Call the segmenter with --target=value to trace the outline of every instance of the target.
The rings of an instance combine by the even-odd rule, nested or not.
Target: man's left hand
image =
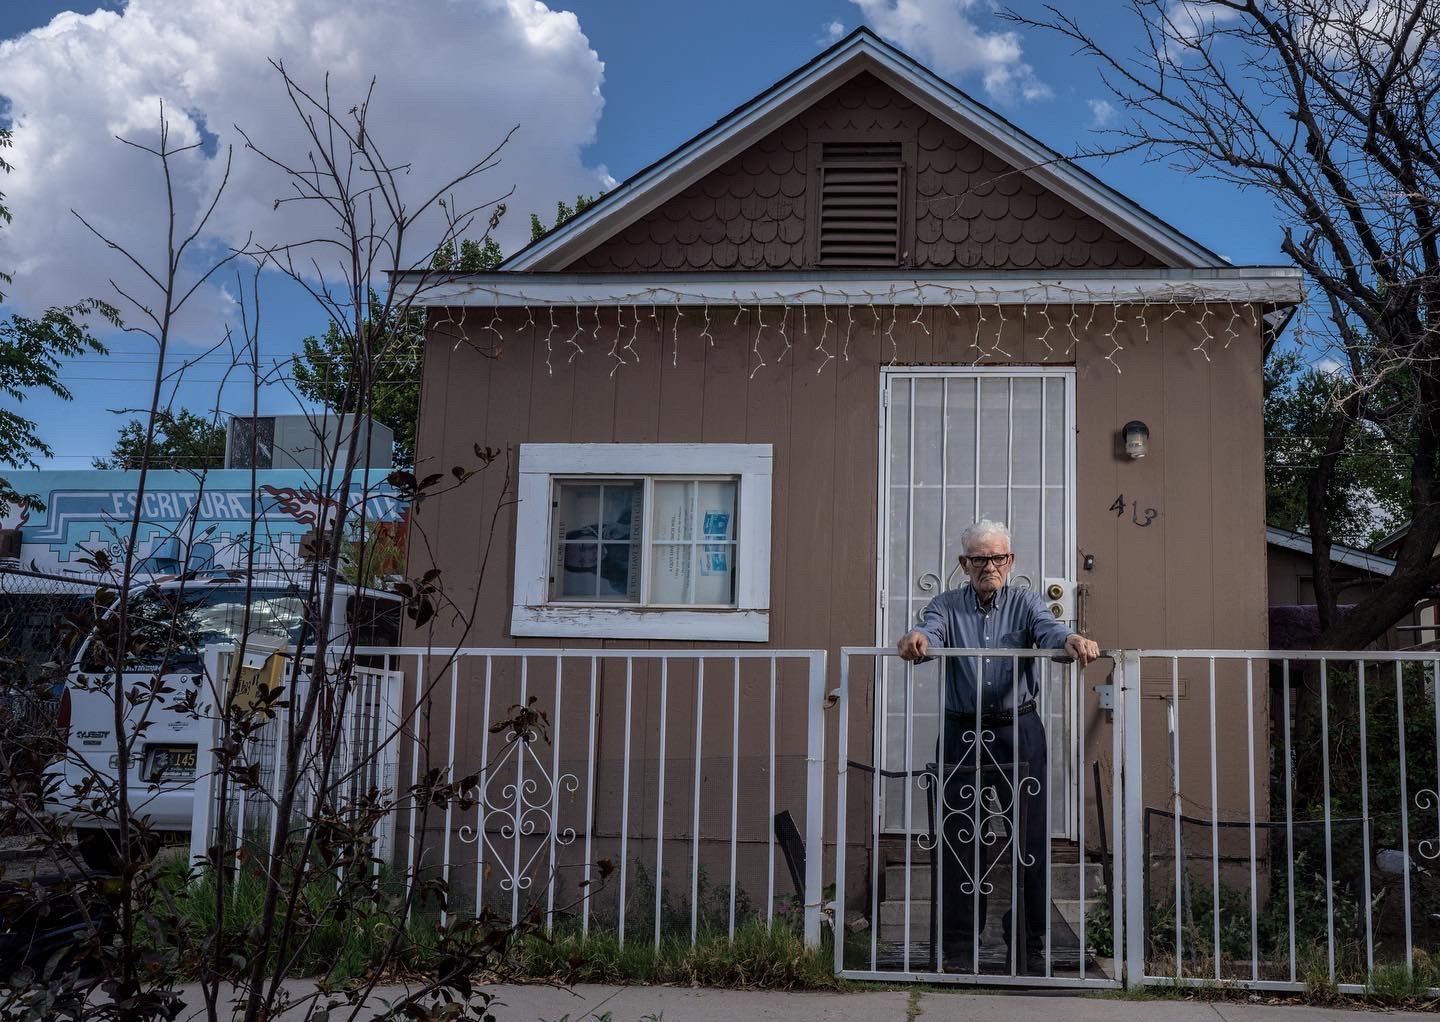
[[[1097,643],[1077,633],[1071,633],[1066,640],[1065,645],[1066,652],[1077,661],[1082,668],[1099,658],[1100,650]]]

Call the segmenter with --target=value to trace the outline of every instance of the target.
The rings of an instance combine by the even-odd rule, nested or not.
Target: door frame
[[[1001,365],[898,365],[881,367],[878,381],[877,472],[877,535],[876,539],[874,629],[876,647],[890,646],[896,637],[883,635],[890,528],[888,509],[890,478],[889,440],[890,432],[889,385],[897,378],[916,379],[1057,378],[1062,381],[1065,400],[1063,434],[1067,439],[1063,462],[1069,484],[1065,496],[1062,567],[1072,587],[1071,606],[1076,607],[1074,588],[1078,583],[1077,495],[1077,453],[1078,441],[1076,399],[1077,367],[1073,365]],[[1069,695],[1066,760],[1076,764],[1078,736],[1074,722],[1083,702],[1083,678]],[[1064,795],[1064,833],[1072,837],[1076,832],[1083,778],[1076,775]],[[875,726],[880,729],[881,761],[874,765],[879,770],[886,760],[884,747],[886,702],[884,681],[877,677]],[[1032,583],[1043,586],[1044,550],[1041,554],[1041,577]],[[944,592],[946,579],[942,578],[937,589]]]

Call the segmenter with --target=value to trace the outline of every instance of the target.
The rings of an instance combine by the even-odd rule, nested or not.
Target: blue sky
[[[477,40],[473,62],[463,47],[445,52],[429,41],[346,36],[322,15],[346,16],[339,0],[275,0],[298,20],[316,16],[303,34],[257,24],[258,43],[235,27],[209,24],[195,10],[220,0],[137,0],[121,19],[86,21],[85,31],[48,41],[45,27],[66,10],[123,9],[121,4],[12,0],[0,5],[0,51],[0,95],[15,95],[17,173],[2,183],[17,221],[9,236],[0,230],[0,266],[44,268],[18,274],[9,308],[33,312],[36,306],[104,292],[111,268],[98,245],[76,234],[62,244],[52,233],[68,230],[70,207],[107,213],[116,232],[140,229],[146,187],[142,169],[108,139],[117,124],[132,132],[155,95],[173,87],[188,94],[168,100],[217,126],[231,119],[264,126],[272,111],[244,69],[263,80],[265,28],[294,62],[311,58],[310,72],[350,63],[403,95],[392,126],[438,141],[427,155],[443,161],[459,132],[482,138],[512,121],[522,124],[512,154],[486,185],[498,190],[515,183],[506,249],[514,249],[531,208],[551,216],[555,201],[643,167],[817,53],[834,35],[866,22],[901,44],[918,39],[927,63],[1062,153],[1096,142],[1094,103],[1107,95],[1092,64],[1056,38],[1024,31],[1011,37],[977,0],[735,0],[695,3],[666,0],[575,0],[551,8],[574,13],[530,25],[530,48],[498,42],[517,18],[505,0],[356,0],[409,12],[418,29]],[[1278,225],[1266,199],[1130,157],[1088,167],[1112,185],[1237,264],[1280,262]],[[45,467],[82,468],[108,451],[121,418],[110,410],[144,404],[152,359],[144,337],[108,337],[114,356],[82,359],[66,367],[74,403],[35,399],[28,406],[57,455]],[[278,358],[298,348],[298,338],[323,329],[324,317],[290,286],[267,280],[262,352]],[[196,353],[215,333],[227,296],[219,291],[202,295],[184,353]],[[153,20],[142,37],[193,41],[172,60],[137,56],[125,33],[141,33],[136,11]],[[192,372],[180,402],[198,408],[214,407],[219,365],[213,359]],[[1107,38],[1123,45],[1131,35],[1119,5],[1095,5],[1088,21]],[[975,31],[1002,56],[984,66],[965,65],[966,39],[947,46],[957,27]],[[406,44],[448,67],[444,85],[414,78]],[[23,172],[55,150],[52,140],[68,130],[75,152],[42,174]],[[263,186],[242,179],[237,220],[265,208]],[[265,411],[296,410],[293,394],[274,386],[261,399]],[[107,94],[104,116],[92,115],[84,101],[85,82]],[[245,411],[249,398],[232,389],[219,400],[226,411]],[[201,55],[220,66],[209,86],[194,84],[207,70]],[[909,10],[910,24],[898,25],[896,3]],[[87,178],[83,167],[92,159],[106,165]],[[326,50],[327,31],[343,40]]]

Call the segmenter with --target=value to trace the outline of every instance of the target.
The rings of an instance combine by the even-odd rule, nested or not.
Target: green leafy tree
[[[323,335],[305,337],[293,376],[299,393],[339,414],[365,414],[394,431],[393,460],[398,467],[413,465],[420,378],[423,365],[423,313],[416,311],[403,318],[397,314],[381,315],[382,301],[373,292],[370,298],[372,316],[366,318],[364,327],[367,337],[382,333],[390,336],[385,357],[364,364],[355,351],[352,341],[332,322]],[[371,363],[376,377],[370,381],[360,380],[357,366]]]
[[[482,241],[477,242],[470,239],[461,239],[458,254],[454,245],[448,242],[437,251],[432,262],[433,268],[461,272],[481,272],[496,269],[504,259],[503,252],[494,238],[487,235]]]
[[[150,467],[158,469],[186,469],[198,471],[223,468],[226,436],[225,427],[209,418],[183,408],[177,414],[165,409],[157,413],[154,435],[150,450]],[[138,470],[143,462],[146,432],[144,420],[134,418],[122,426],[109,458],[94,458],[91,463],[95,469]]]
[[[577,195],[573,207],[562,200],[558,201],[554,223],[547,227],[536,213],[532,212],[530,216],[531,237],[532,243],[550,231],[562,225],[592,205],[606,194],[602,191],[593,196]]]
[[[365,413],[394,431],[392,458],[397,467],[413,467],[420,384],[423,367],[424,314],[416,310],[402,323],[392,316],[390,322],[378,323],[374,314],[365,321],[367,335],[377,331],[393,332],[398,341],[376,365],[380,378],[373,380]],[[355,413],[366,390],[356,378],[357,358],[339,328],[333,322],[323,335],[305,337],[294,377],[297,389],[308,398],[342,414]],[[449,242],[436,251],[432,264],[434,268],[459,272],[480,272],[497,268],[504,258],[498,243],[487,234],[481,241],[462,239],[458,248]],[[381,309],[380,297],[372,293],[370,301],[372,311]]]
[[[1334,424],[1337,404],[1352,385],[1340,369],[1322,370],[1306,364],[1299,351],[1274,352],[1265,366],[1266,502],[1268,524],[1300,533],[1309,532],[1309,482],[1323,455]],[[1409,491],[1404,455],[1380,429],[1368,424],[1351,436],[1328,479],[1322,505],[1336,543],[1366,548],[1405,522]]]
[[[408,468],[414,464],[420,383],[423,366],[423,316],[415,312],[407,322],[377,323],[373,316],[366,319],[366,331],[393,331],[399,339],[379,366],[380,375],[369,388],[368,414],[394,431],[393,460],[397,467]],[[295,385],[304,396],[342,414],[355,412],[366,389],[356,378],[356,366],[360,364],[342,332],[332,323],[323,335],[305,337],[295,371]],[[504,259],[503,251],[489,231],[481,240],[462,239],[458,246],[448,242],[439,248],[432,259],[432,269],[465,273],[496,270]],[[554,225],[546,227],[535,212],[530,215],[532,240],[573,218],[603,196],[603,192],[595,196],[577,195],[573,205],[558,201]],[[371,295],[371,310],[382,307],[377,296]],[[497,227],[503,208],[491,220],[490,229]]]
[[[73,396],[61,379],[61,359],[72,358],[88,353],[105,354],[106,349],[80,320],[93,313],[118,326],[118,316],[114,308],[93,298],[69,306],[48,308],[38,319],[14,314],[0,320],[0,393],[9,399],[0,409],[0,468],[20,471],[39,468],[36,458],[53,456],[53,451],[39,434],[37,423],[20,412],[20,406],[31,393],[48,393],[67,402]],[[20,492],[12,481],[0,475],[0,514],[7,514],[11,506],[22,501],[39,511],[45,507],[37,495]],[[0,191],[0,223],[9,224],[13,218]],[[0,128],[0,151],[12,145],[10,129]],[[0,172],[8,172],[12,167],[0,157]],[[9,285],[11,277],[0,271],[0,284]],[[0,303],[6,295],[0,291]]]

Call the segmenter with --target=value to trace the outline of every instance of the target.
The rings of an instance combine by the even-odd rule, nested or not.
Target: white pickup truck
[[[141,644],[169,650],[163,660],[147,653],[129,656],[120,683],[127,691],[148,687],[161,668],[166,693],[128,708],[126,728],[133,734],[142,721],[149,722],[134,743],[127,782],[133,815],[147,818],[157,836],[178,838],[191,830],[197,749],[211,722],[179,708],[188,693],[205,683],[203,703],[211,703],[202,650],[211,645],[238,645],[245,625],[247,590],[244,580],[150,582],[137,590],[129,605],[132,632],[157,641]],[[55,784],[49,810],[67,818],[75,829],[83,855],[97,866],[113,860],[114,843],[95,795],[112,788],[119,765],[111,691],[97,691],[88,679],[96,676],[91,634],[75,655],[58,715],[62,726],[68,725],[68,755],[49,769]],[[400,601],[394,594],[337,583],[331,620],[331,648],[396,645],[399,637]],[[316,620],[302,590],[280,576],[252,578],[248,591],[249,633],[268,645],[296,643],[305,619]],[[91,778],[101,781],[87,798],[86,781]]]

